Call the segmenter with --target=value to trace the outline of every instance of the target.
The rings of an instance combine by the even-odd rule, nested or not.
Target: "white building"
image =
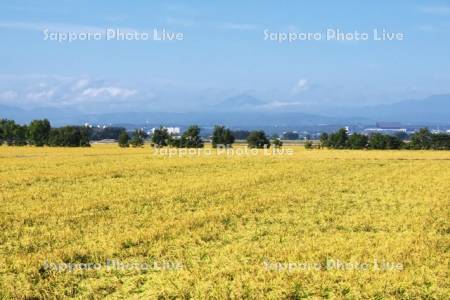
[[[176,135],[181,133],[181,131],[180,127],[163,127],[166,128],[169,134],[171,134]],[[155,130],[160,128],[152,128],[151,132],[154,133]]]
[[[407,128],[402,128],[402,124],[395,122],[379,122],[376,124],[376,128],[368,128],[364,129],[364,132],[369,133],[375,133],[375,132],[379,133],[388,134],[392,134],[402,132],[407,132]]]

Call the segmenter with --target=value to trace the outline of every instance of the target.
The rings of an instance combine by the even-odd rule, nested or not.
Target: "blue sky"
[[[85,110],[98,109],[104,111],[131,110],[139,109],[172,111],[195,110],[237,95],[251,95],[267,103],[267,108],[294,107],[300,110],[303,105],[358,105],[386,103],[450,92],[450,1],[184,1],[135,1],[131,2],[93,1],[67,1],[3,1],[0,5],[0,104],[27,107],[51,106]],[[116,28],[141,32],[156,29],[184,33],[183,41],[79,41],[61,43],[44,40],[44,28],[54,32],[80,32],[102,30],[108,28]],[[325,32],[327,28],[371,33],[375,29],[404,33],[405,37],[403,41],[302,41],[280,43],[264,40],[264,29],[273,32]]]

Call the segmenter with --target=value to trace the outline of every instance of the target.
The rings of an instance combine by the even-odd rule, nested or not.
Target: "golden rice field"
[[[115,298],[144,299],[321,299],[450,299],[450,151],[372,151],[306,150],[294,145],[294,155],[265,155],[262,151],[256,156],[204,155],[179,156],[155,155],[150,147],[121,149],[114,145],[96,145],[90,148],[66,148],[0,147],[0,299],[59,299],[72,297],[86,299]]]

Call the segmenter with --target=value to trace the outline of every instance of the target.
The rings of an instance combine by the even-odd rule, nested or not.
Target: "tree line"
[[[123,128],[117,127],[100,129],[83,126],[65,126],[57,128],[53,128],[47,119],[33,121],[26,125],[21,125],[12,120],[2,119],[0,123],[0,145],[5,144],[12,146],[25,146],[23,145],[70,147],[90,147],[90,140],[105,137],[117,139],[120,147],[142,147],[149,135],[143,130],[138,129],[130,134]],[[349,134],[346,129],[342,128],[337,131],[329,134],[321,133],[319,147],[323,148],[338,149],[381,149],[450,150],[450,135],[443,133],[432,134],[426,127],[411,135],[410,141],[404,141],[401,136],[376,133],[369,135],[365,135],[357,133]],[[271,142],[263,130],[249,131],[233,131],[226,127],[216,125],[211,136],[211,143],[213,148],[223,147],[228,148],[232,146],[236,139],[246,139],[249,148],[259,148],[280,147],[284,144],[279,138],[273,137]],[[156,128],[151,136],[151,146],[158,148],[169,146],[179,148],[204,148],[204,141],[200,134],[201,130],[199,126],[191,125],[180,136],[171,134],[163,127]],[[306,141],[305,148],[314,148],[312,141]]]
[[[40,147],[46,145],[46,146],[71,147],[90,147],[89,139],[90,140],[89,128],[81,126],[67,126],[56,128],[52,128],[50,123],[47,119],[41,120],[35,120],[27,125],[22,125],[18,124],[13,120],[2,119],[0,122],[0,145],[5,143],[10,146],[17,146],[32,145]]]
[[[410,141],[404,141],[400,136],[377,133],[369,135],[357,134],[359,133],[348,134],[347,129],[342,128],[337,131],[330,134],[322,133],[320,137],[320,146],[332,149],[370,149],[381,150],[400,149],[423,150],[450,150],[450,134],[438,133],[434,134],[426,128],[422,128],[417,132],[411,135]],[[304,147],[311,148],[312,144],[307,143]]]
[[[191,125],[183,132],[181,136],[170,134],[166,128],[162,127],[155,129],[151,137],[151,147],[160,148],[168,146],[178,148],[204,148],[204,142],[200,134],[201,130],[198,125]],[[224,126],[217,125],[214,128],[211,138],[211,144],[213,148],[231,148],[236,139],[236,137],[234,132]],[[245,134],[248,145],[251,148],[269,148],[271,144],[264,131],[253,131],[249,132],[241,131],[237,131],[241,136]],[[120,147],[127,147],[131,146],[136,147],[144,145],[144,137],[141,130],[135,130],[131,136],[125,131],[120,134],[118,140]],[[277,140],[273,142],[275,146],[280,146],[282,145],[281,141]]]
[[[5,144],[9,146],[19,146],[32,145],[40,147],[43,146],[66,147],[89,147],[91,140],[111,139],[118,140],[119,147],[142,147],[149,136],[143,129],[137,129],[133,132],[129,133],[123,128],[119,127],[93,128],[85,126],[65,126],[57,128],[52,127],[50,123],[47,119],[39,120],[34,120],[27,125],[23,125],[17,124],[14,120],[2,119],[0,122],[0,145]],[[271,144],[264,131],[247,131],[243,130],[233,131],[223,126],[215,126],[211,139],[212,147],[231,147],[237,138],[242,139],[246,139],[249,147],[254,148],[269,148],[272,144],[277,147],[281,147],[282,143],[279,139],[274,139]],[[166,128],[162,127],[155,129],[151,137],[151,145],[154,147],[163,147],[167,146],[179,148],[200,148],[204,147],[204,141],[200,135],[201,129],[196,125],[191,125],[180,136],[176,135],[170,134]]]

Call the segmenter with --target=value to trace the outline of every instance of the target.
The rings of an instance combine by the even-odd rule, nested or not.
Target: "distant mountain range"
[[[305,110],[311,113],[319,112],[325,115],[333,115],[339,118],[346,118],[350,119],[356,116],[362,117],[371,122],[382,121],[387,121],[417,124],[432,124],[443,123],[450,124],[450,95],[436,95],[420,100],[408,100],[390,104],[367,106],[361,106],[357,107],[353,106],[339,106],[315,107]]]
[[[211,106],[211,109],[216,110],[235,111],[250,110],[254,110],[262,107],[268,104],[268,102],[259,99],[253,96],[245,94],[237,95],[226,99],[218,103]]]
[[[353,124],[357,123],[372,124],[378,121],[393,121],[412,124],[450,124],[450,95],[439,95],[420,100],[409,100],[391,104],[372,106],[312,106],[292,107],[288,111],[279,109],[275,107],[271,107],[269,103],[247,95],[239,95],[205,108],[201,111],[185,113],[157,112],[131,112],[109,113],[95,113],[87,114],[68,109],[46,108],[27,110],[15,107],[0,105],[0,118],[9,118],[21,123],[28,123],[31,119],[47,118],[56,125],[93,123],[110,124],[171,124],[185,125],[194,123],[204,126],[210,126],[216,124],[223,124],[229,126],[297,126],[327,124]]]

